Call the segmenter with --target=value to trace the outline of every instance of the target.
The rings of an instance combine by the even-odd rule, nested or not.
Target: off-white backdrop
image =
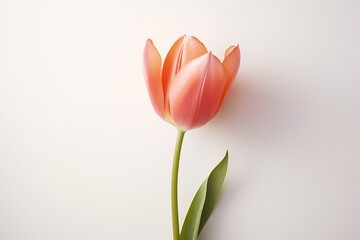
[[[217,207],[200,236],[200,240],[360,240],[360,94],[359,1],[306,0],[300,1],[235,0],[231,1],[126,1],[112,0],[94,1],[76,0],[54,1],[0,0],[0,240],[101,240],[136,239],[171,240],[170,181],[172,155],[176,137],[176,129],[161,120],[151,108],[142,74],[142,49],[147,38],[152,38],[163,57],[176,39],[183,34],[196,35],[220,60],[229,45],[239,43],[242,55],[239,74],[223,108],[209,124],[186,134],[181,158],[179,187],[180,221],[182,222],[196,189],[228,149],[230,154],[228,174]]]

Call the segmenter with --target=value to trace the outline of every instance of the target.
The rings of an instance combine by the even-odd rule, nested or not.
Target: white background
[[[360,234],[360,46],[360,3],[356,0],[341,1],[309,0],[300,1],[262,0],[218,1],[124,1],[114,0],[94,1],[76,0],[54,1],[0,0],[0,240],[98,240],[133,239],[170,240],[172,236],[170,208],[170,180],[172,156],[176,138],[176,129],[159,118],[152,109],[142,74],[142,50],[147,38],[152,38],[164,58],[171,45],[181,34],[196,35],[221,61],[227,47],[239,42],[242,56],[239,74],[221,111],[208,125],[186,133],[181,159],[179,187],[180,221],[182,222],[196,189],[228,149],[230,156],[228,174],[217,206],[200,236],[201,240],[360,240]]]

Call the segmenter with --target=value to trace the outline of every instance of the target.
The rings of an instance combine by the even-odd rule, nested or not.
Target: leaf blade
[[[225,178],[226,172],[227,172],[228,162],[228,152],[227,150],[225,156],[223,159],[214,169],[210,174],[208,178],[207,191],[206,197],[202,213],[202,215],[199,227],[199,234],[210,216],[215,206],[220,194]]]
[[[201,185],[198,190],[190,206],[187,214],[184,221],[180,236],[180,240],[197,240],[197,238],[211,214],[211,213],[214,208],[220,193],[225,177],[227,169],[228,163],[228,150],[223,159],[213,170],[210,174]]]
[[[198,230],[200,225],[201,217],[202,212],[206,197],[207,184],[207,180],[205,180],[200,187],[197,192],[189,208],[188,212],[184,221],[182,229],[180,235],[180,240],[197,240],[198,234]]]

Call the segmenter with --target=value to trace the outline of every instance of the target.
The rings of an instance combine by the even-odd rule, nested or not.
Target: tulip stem
[[[180,239],[179,228],[178,205],[178,174],[180,155],[183,140],[185,132],[186,131],[180,130],[178,130],[178,133],[176,145],[174,154],[172,171],[171,188],[171,198],[172,214],[173,234],[173,238],[174,240],[178,240]]]

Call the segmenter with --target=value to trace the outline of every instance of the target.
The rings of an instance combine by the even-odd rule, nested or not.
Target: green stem
[[[179,228],[178,205],[178,175],[179,163],[180,155],[183,139],[185,132],[186,131],[178,130],[178,134],[177,139],[174,155],[173,162],[172,174],[171,185],[171,198],[172,214],[173,234],[173,238],[174,240],[178,240],[180,239]]]

